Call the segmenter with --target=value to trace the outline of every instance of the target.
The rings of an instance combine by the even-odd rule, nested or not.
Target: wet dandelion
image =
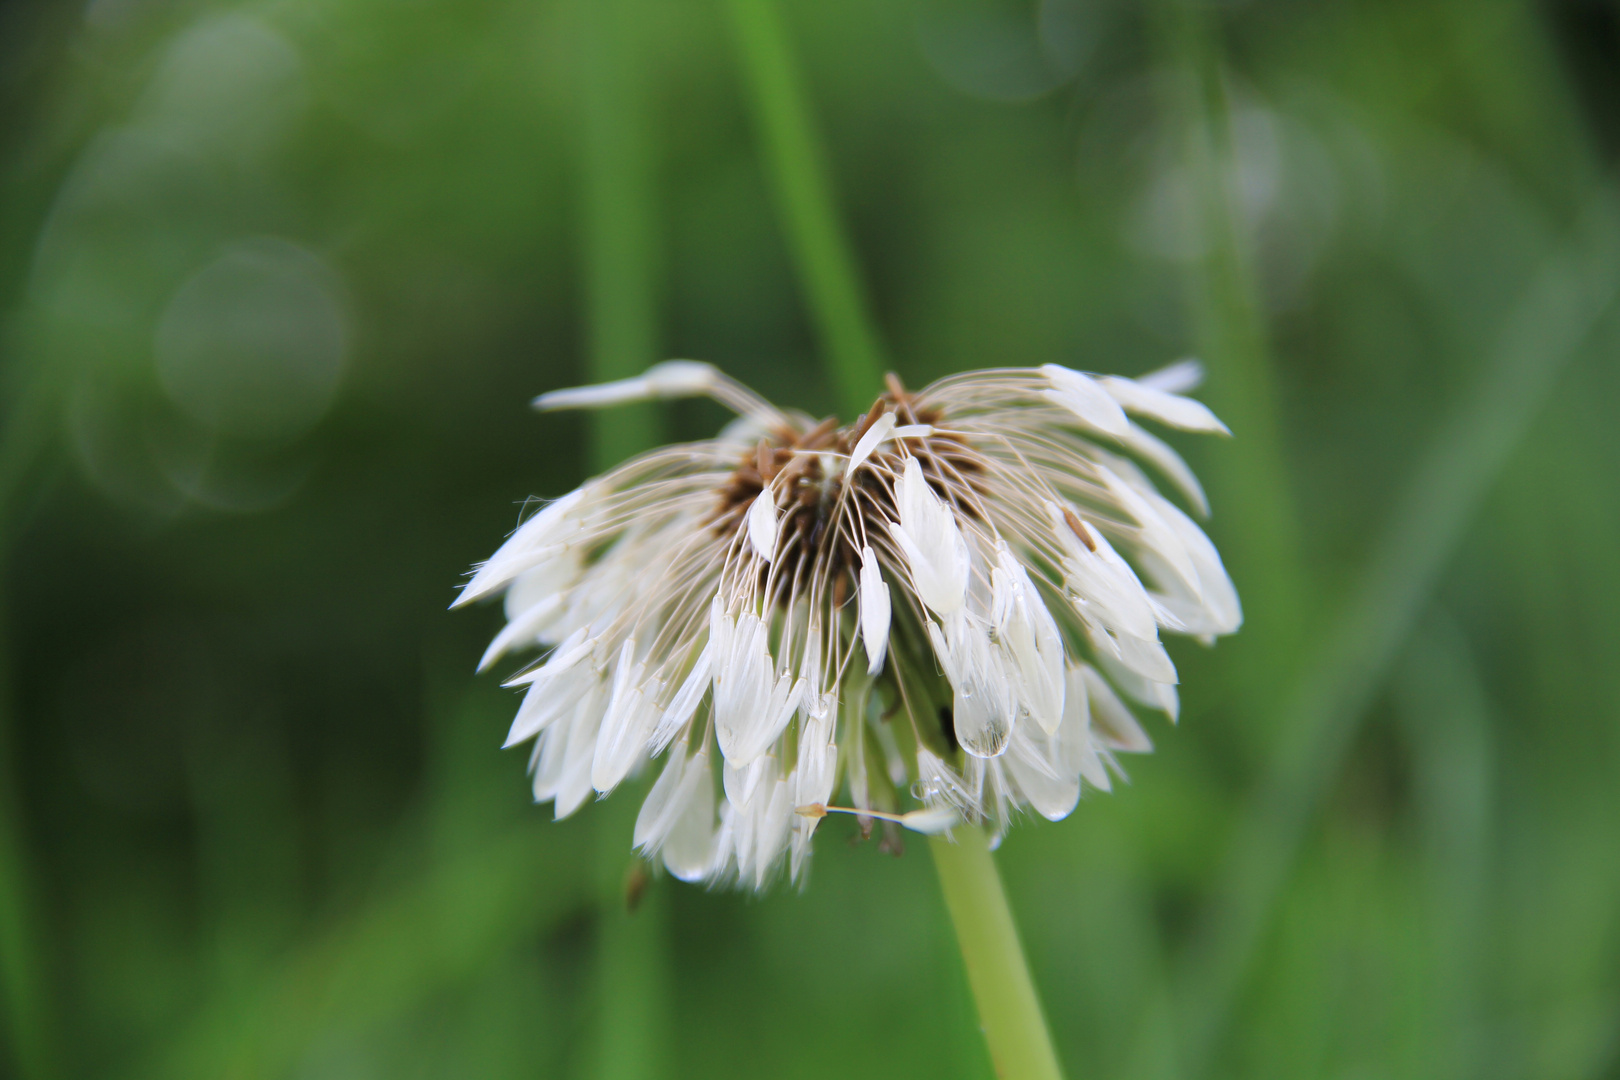
[[[671,360],[632,380],[547,393],[535,402],[542,409],[594,407],[647,398],[707,395],[739,414],[717,439],[656,449],[588,482],[530,516],[464,586],[457,604],[504,593],[507,621],[480,666],[518,649],[548,647],[545,658],[508,682],[526,689],[506,745],[532,741],[533,795],[564,818],[660,757],[663,763],[636,822],[633,845],[679,878],[763,889],[783,869],[801,879],[818,822],[828,813],[854,813],[864,830],[944,832],[960,822],[985,823],[997,840],[1023,809],[1057,820],[1074,810],[1084,785],[1108,790],[1123,755],[1152,749],[1126,699],[1177,718],[1176,672],[1159,634],[1187,634],[1209,643],[1241,624],[1239,601],[1214,547],[1190,515],[1160,493],[1143,466],[1160,475],[1198,515],[1208,508],[1192,470],[1132,416],[1189,431],[1226,433],[1208,408],[1180,394],[1198,382],[1197,365],[1185,362],[1139,380],[1092,376],[1056,366],[962,373],[911,393],[892,376],[868,413],[847,427],[778,408],[706,364]]]

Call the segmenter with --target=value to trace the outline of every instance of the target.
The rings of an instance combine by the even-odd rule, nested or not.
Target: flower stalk
[[[930,836],[930,846],[996,1074],[1002,1080],[1061,1080],[1062,1074],[1007,899],[982,827],[960,827],[950,836]]]

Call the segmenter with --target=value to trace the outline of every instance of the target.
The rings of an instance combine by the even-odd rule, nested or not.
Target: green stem
[[[864,413],[881,387],[882,351],[865,304],[858,269],[836,214],[832,192],[808,108],[800,74],[774,0],[727,0],[755,122],[764,149],[776,199],[842,407],[852,415]]]
[[[977,827],[959,827],[952,838],[931,837],[930,844],[996,1074],[1002,1080],[1060,1080],[1062,1073],[1018,937],[1016,926],[983,830]]]

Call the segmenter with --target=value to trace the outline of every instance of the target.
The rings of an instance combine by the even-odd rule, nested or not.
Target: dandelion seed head
[[[899,829],[943,833],[961,823],[988,823],[998,839],[1020,811],[1058,820],[1074,810],[1085,788],[1110,789],[1121,755],[1152,750],[1129,701],[1177,717],[1177,675],[1159,635],[1188,634],[1206,642],[1238,629],[1242,616],[1236,592],[1204,531],[1154,485],[1150,471],[1168,481],[1196,515],[1207,513],[1201,488],[1174,450],[1131,418],[1196,432],[1227,433],[1207,407],[1179,393],[1197,382],[1196,364],[1139,380],[1094,376],[1056,366],[962,373],[911,393],[893,375],[868,412],[849,425],[781,410],[705,363],[672,360],[632,380],[543,394],[540,408],[592,407],[640,399],[707,394],[739,415],[717,438],[644,453],[536,511],[473,574],[456,603],[504,594],[507,623],[481,659],[481,669],[523,649],[547,650],[507,682],[524,690],[506,745],[530,741],[534,797],[565,817],[644,769],[655,769],[631,842],[678,878],[761,890],[783,872],[802,881],[817,826],[830,814],[854,814],[864,836],[881,821],[887,847],[898,847]]]

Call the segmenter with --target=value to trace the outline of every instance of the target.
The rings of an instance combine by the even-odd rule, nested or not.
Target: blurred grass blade
[[[654,234],[655,204],[642,41],[646,16],[643,0],[585,0],[579,5],[585,119],[583,166],[587,224],[585,236],[586,296],[592,382],[634,376],[658,359],[658,274]],[[669,947],[662,897],[652,897],[641,912],[628,911],[625,878],[636,861],[630,843],[639,802],[636,785],[627,785],[591,815],[596,888],[594,1042],[586,1073],[602,1080],[649,1080],[663,1074],[659,1056],[668,1042]],[[601,471],[661,441],[661,417],[652,402],[591,415],[593,466]]]
[[[1484,971],[1484,914],[1490,836],[1493,760],[1490,729],[1490,706],[1466,640],[1452,622],[1432,617],[1415,637],[1396,674],[1395,688],[1399,717],[1409,743],[1424,842],[1424,863],[1429,871],[1429,942],[1436,973],[1434,998],[1429,1005],[1433,1029],[1425,1075],[1441,1080],[1458,1080],[1479,1075],[1486,1061],[1478,1037],[1482,1018],[1478,979]]]
[[[1224,557],[1242,593],[1248,617],[1245,633],[1233,643],[1240,696],[1252,699],[1263,678],[1274,677],[1280,660],[1296,660],[1308,585],[1280,423],[1272,357],[1235,188],[1239,176],[1222,51],[1207,5],[1186,0],[1162,0],[1159,13],[1160,35],[1173,75],[1164,81],[1172,122],[1180,127],[1183,159],[1191,181],[1192,215],[1202,252],[1188,281],[1198,346],[1208,363],[1209,381],[1205,396],[1237,436],[1211,457],[1208,476],[1218,520],[1243,523],[1241,528],[1227,528],[1221,538]]]
[[[830,184],[807,105],[801,75],[774,0],[727,0],[751,107],[791,249],[823,347],[840,405],[850,417],[864,413],[882,386],[883,354],[866,303],[859,273],[836,211]]]
[[[1449,416],[1403,491],[1341,616],[1280,713],[1279,744],[1266,774],[1235,827],[1227,863],[1215,884],[1208,920],[1192,946],[1182,994],[1185,1058],[1191,1075],[1200,1075],[1212,1054],[1317,807],[1336,774],[1359,721],[1389,673],[1392,664],[1486,492],[1551,389],[1553,383],[1613,305],[1620,276],[1620,246],[1613,203],[1605,198],[1582,220],[1578,237],[1546,262],[1495,338],[1499,344],[1474,392]]]
[[[642,65],[635,46],[641,0],[586,0],[577,6],[582,43],[580,57],[583,99],[582,192],[585,205],[584,268],[589,381],[600,382],[635,376],[659,359],[657,261],[654,234],[654,186],[643,105]],[[652,403],[639,403],[593,413],[591,420],[592,469],[602,471],[660,441],[658,412]]]
[[[515,942],[532,937],[589,903],[589,883],[571,875],[555,875],[554,868],[581,860],[582,830],[553,830],[542,843],[529,821],[488,842],[436,863],[425,877],[374,903],[299,950],[239,996],[210,1003],[178,1038],[135,1071],[135,1076],[173,1080],[284,1076],[323,1038],[353,1032],[404,1013],[446,989],[473,979]]]

